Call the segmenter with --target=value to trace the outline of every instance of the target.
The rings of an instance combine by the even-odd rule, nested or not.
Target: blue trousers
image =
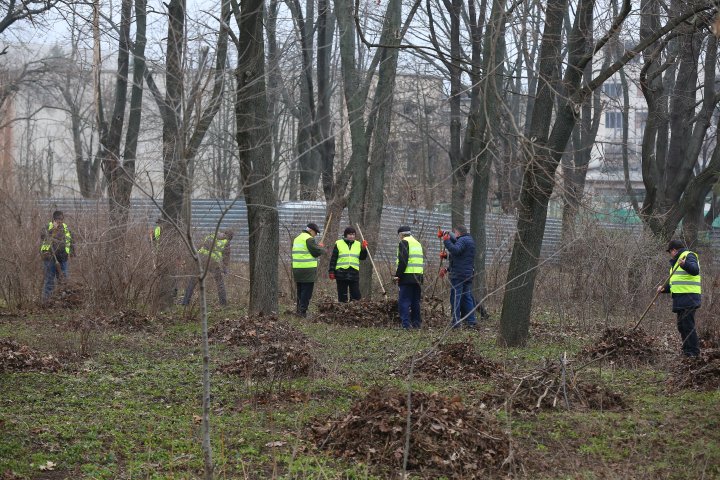
[[[421,308],[420,304],[421,298],[421,286],[417,284],[399,284],[398,310],[403,329],[415,328],[413,329],[419,329],[421,325]]]
[[[44,265],[44,284],[42,294],[42,300],[47,301],[51,296],[55,286],[55,278],[67,279],[69,274],[68,267],[68,261],[67,259],[56,261],[55,258],[43,259]],[[58,271],[57,267],[58,263],[60,267],[60,271]]]
[[[452,316],[452,328],[458,328],[461,326],[463,317],[468,316],[464,319],[468,326],[476,326],[476,318],[474,310],[475,303],[472,291],[472,279],[464,280],[451,280],[450,301]]]

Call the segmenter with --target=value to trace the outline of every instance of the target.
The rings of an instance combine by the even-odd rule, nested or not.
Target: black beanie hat
[[[306,227],[306,231],[307,229],[311,229],[318,234],[320,233],[320,230],[317,224],[313,223],[308,223]]]

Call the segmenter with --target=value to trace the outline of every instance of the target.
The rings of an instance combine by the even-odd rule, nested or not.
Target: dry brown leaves
[[[610,360],[623,365],[634,365],[652,363],[656,361],[661,352],[656,338],[648,334],[642,329],[628,330],[620,328],[606,328],[600,339],[587,346],[579,353],[579,357],[591,360]]]
[[[701,355],[697,357],[689,357],[685,358],[672,370],[667,382],[668,390],[673,392],[688,389],[700,391],[710,391],[720,389],[720,349],[702,351]]]
[[[243,357],[220,367],[221,372],[255,378],[287,379],[311,375],[324,371],[311,352],[315,345],[314,342],[287,322],[272,316],[260,315],[256,317],[246,316],[236,320],[227,319],[211,328],[209,332],[210,337],[216,340],[231,345],[251,347],[252,351],[249,356]]]
[[[113,315],[107,320],[107,324],[113,328],[125,331],[143,331],[151,329],[155,326],[154,318],[150,315],[132,309],[124,311],[120,311]]]
[[[503,371],[500,365],[487,359],[476,353],[473,344],[469,342],[458,342],[456,343],[440,345],[421,354],[413,370],[420,378],[437,379],[446,379],[470,381],[489,378]],[[396,375],[403,375],[408,372],[411,359],[407,359],[402,366],[397,368],[392,372]]]
[[[266,344],[287,342],[311,343],[310,339],[286,321],[278,319],[275,315],[265,316],[261,314],[255,317],[245,316],[235,319],[226,319],[212,326],[209,330],[209,336],[211,340],[220,342],[230,345],[238,346],[259,347]]]
[[[518,380],[515,385],[508,385],[498,394],[490,394],[485,397],[485,401],[498,406],[506,404],[512,409],[529,412],[536,412],[542,410],[603,410],[618,411],[628,408],[622,394],[613,391],[599,383],[583,378],[571,368],[570,362],[554,361],[546,360],[544,364]]]
[[[51,355],[43,355],[25,345],[23,345],[11,340],[0,340],[0,373],[28,371],[41,371],[56,372],[61,370],[62,366],[57,358]]]
[[[60,283],[55,290],[50,298],[43,306],[47,308],[67,308],[65,309],[77,308],[83,305],[85,301],[86,294],[84,285],[77,283]]]
[[[219,368],[221,372],[228,374],[239,375],[244,377],[261,378],[284,379],[313,376],[323,370],[306,345],[282,343],[275,343],[267,345],[262,345],[256,349],[247,357],[240,358]]]
[[[313,317],[314,320],[337,325],[364,327],[400,327],[400,322],[397,299],[385,298],[381,300],[373,300],[363,299],[359,301],[344,303],[340,303],[326,296],[318,304],[318,314]],[[422,303],[422,321],[424,326],[446,326],[449,322],[449,318],[441,309],[443,300],[436,297],[424,297]]]
[[[414,392],[412,398],[410,449],[407,469],[428,478],[482,478],[490,473],[499,472],[506,460],[510,458],[510,441],[493,417],[482,411],[466,408],[459,398],[448,398],[435,393]],[[407,394],[398,390],[377,387],[370,391],[367,396],[353,405],[348,414],[342,417],[318,422],[311,426],[309,434],[319,448],[331,451],[342,457],[365,461],[382,471],[402,469],[408,409],[407,404]]]

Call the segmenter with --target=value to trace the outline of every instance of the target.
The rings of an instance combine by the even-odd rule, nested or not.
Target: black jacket
[[[409,252],[409,243],[405,240],[399,241],[398,252],[398,263],[395,275],[398,279],[398,284],[415,284],[422,285],[423,281],[423,274],[407,274],[403,273],[407,267]]]
[[[701,305],[701,294],[691,293],[672,293],[672,302],[673,300],[672,312],[678,312],[690,309],[698,309]],[[690,253],[685,258],[685,263],[682,269],[691,275],[700,275],[700,269],[697,257],[694,253]],[[678,252],[676,256],[669,261],[671,269],[674,267],[679,257],[687,249],[683,249]],[[668,282],[664,287],[663,292],[670,293],[670,286]]]
[[[350,282],[359,281],[359,271],[352,268],[342,269],[336,269],[337,260],[339,255],[339,251],[336,243],[333,248],[332,257],[331,255],[328,271],[328,273],[334,273],[337,280],[347,281]],[[361,248],[359,259],[364,260],[368,257],[367,249]],[[350,247],[354,243],[344,238],[342,240]]]

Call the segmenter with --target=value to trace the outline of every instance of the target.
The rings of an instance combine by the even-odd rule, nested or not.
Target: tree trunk
[[[263,27],[263,0],[242,0],[238,23],[240,35],[238,48],[239,60],[236,71],[237,89],[236,105],[237,141],[240,153],[240,165],[245,183],[243,188],[248,214],[250,257],[250,301],[249,310],[251,314],[278,312],[278,275],[279,221],[276,198],[272,186],[272,160],[269,142],[271,138],[270,122],[268,118]]]

